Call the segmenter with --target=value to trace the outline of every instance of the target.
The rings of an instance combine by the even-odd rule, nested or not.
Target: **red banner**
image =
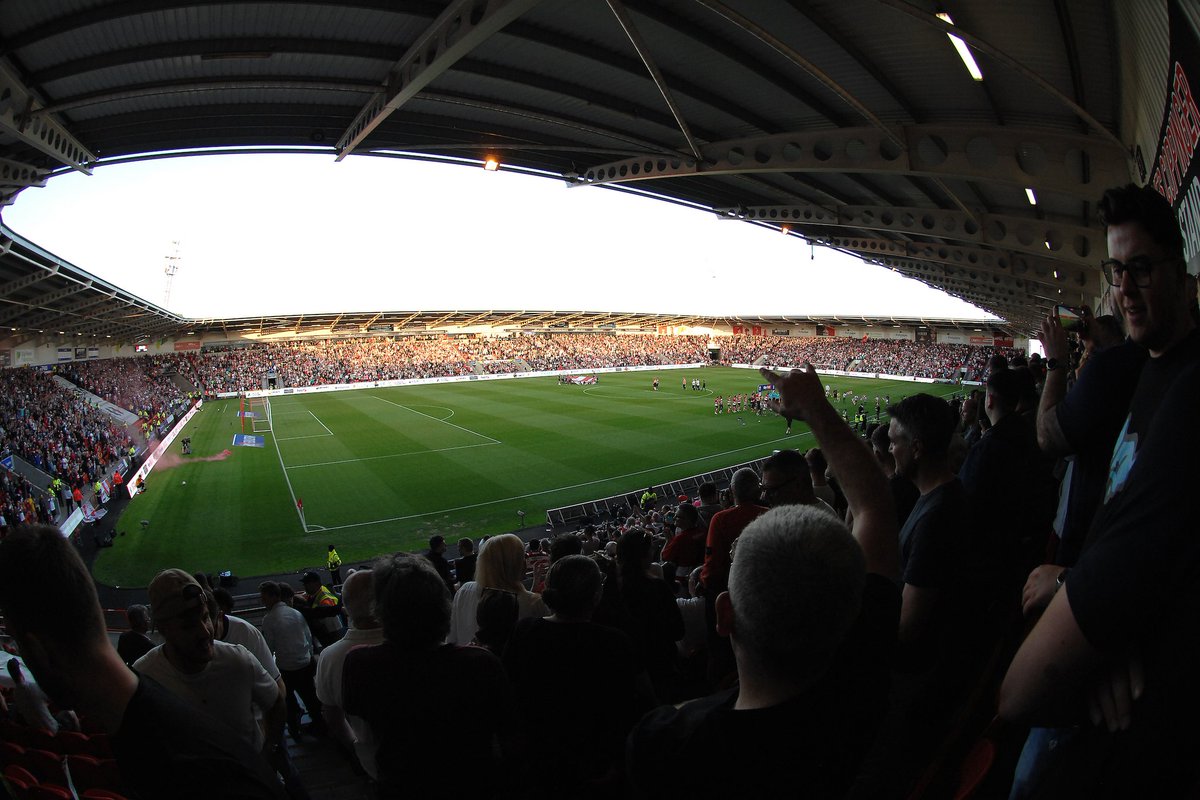
[[[975,336],[970,336],[970,344],[973,346],[989,346],[993,345],[995,340],[991,337]]]
[[[1011,338],[994,338],[994,344],[996,347],[1007,348],[1014,348],[1014,340]]]
[[[197,351],[201,349],[201,342],[197,341],[178,341],[174,343],[174,349],[176,352],[185,351]]]

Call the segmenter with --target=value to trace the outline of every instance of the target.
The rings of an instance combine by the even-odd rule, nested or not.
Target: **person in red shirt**
[[[703,563],[708,529],[702,522],[698,511],[692,504],[684,502],[679,504],[675,519],[676,535],[667,543],[662,552],[662,560],[676,564],[675,579],[686,587],[688,577],[693,569]]]
[[[730,550],[734,541],[748,524],[769,509],[757,503],[761,493],[759,477],[753,469],[745,467],[734,473],[730,485],[735,505],[714,515],[710,522],[707,536],[701,581],[709,597],[714,597],[726,589],[731,561]]]

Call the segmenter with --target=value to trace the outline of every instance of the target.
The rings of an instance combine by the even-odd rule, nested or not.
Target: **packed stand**
[[[49,372],[24,368],[9,368],[0,373],[0,452],[14,452],[42,471],[72,487],[90,487],[112,462],[121,458],[134,443],[128,431],[88,404],[77,395],[53,380]]]
[[[807,362],[818,368],[948,380],[963,379],[977,382],[983,378],[989,359],[998,354],[1010,359],[1019,354],[1011,348],[881,339],[863,340],[851,337],[788,337],[739,334],[721,341],[722,362],[752,364],[762,359],[761,363],[777,365],[799,365]]]
[[[74,362],[58,367],[59,374],[84,389],[137,415],[143,435],[148,439],[160,434],[163,426],[187,409],[189,398],[168,376],[179,368],[175,359],[142,355],[136,357]]]

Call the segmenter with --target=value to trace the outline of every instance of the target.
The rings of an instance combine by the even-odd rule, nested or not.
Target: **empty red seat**
[[[26,749],[23,765],[30,771],[42,782],[58,785],[65,785],[66,782],[62,767],[62,756],[56,753],[35,748]]]
[[[31,786],[24,790],[24,796],[23,800],[73,800],[72,796],[69,790],[62,786],[54,784],[48,784],[42,783]]]
[[[38,783],[37,779],[33,774],[23,767],[13,764],[4,768],[3,773],[6,780],[19,792]]]
[[[8,740],[0,740],[0,768],[12,764],[24,765],[26,749],[20,745]]]

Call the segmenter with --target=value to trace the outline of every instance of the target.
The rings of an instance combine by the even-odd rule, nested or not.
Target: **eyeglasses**
[[[1145,256],[1136,256],[1127,262],[1123,262],[1117,259],[1107,259],[1102,261],[1100,265],[1105,278],[1110,285],[1116,287],[1121,286],[1127,271],[1130,275],[1138,288],[1148,288],[1151,284],[1151,277],[1154,267],[1159,264],[1180,261],[1179,257],[1167,256],[1159,258],[1152,258]]]
[[[768,499],[773,497],[782,489],[797,480],[799,476],[793,476],[793,477],[773,486],[760,486],[760,490],[761,496]]]

